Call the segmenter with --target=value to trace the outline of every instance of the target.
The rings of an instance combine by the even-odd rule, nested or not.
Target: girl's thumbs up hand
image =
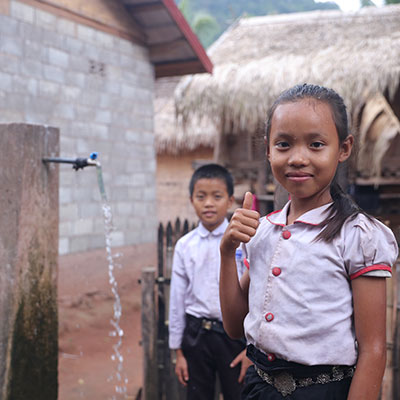
[[[251,192],[246,192],[245,195],[242,208],[247,210],[251,210],[252,208],[253,200],[253,196]]]
[[[252,208],[253,196],[250,192],[246,192],[242,208],[236,209],[226,230],[221,242],[220,249],[222,254],[230,254],[235,251],[241,242],[246,243],[254,236],[259,225],[260,214],[256,211],[251,209]]]

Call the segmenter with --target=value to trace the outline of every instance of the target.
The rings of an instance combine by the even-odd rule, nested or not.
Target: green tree
[[[207,48],[218,36],[221,33],[222,29],[215,18],[207,12],[200,10],[193,13],[192,7],[192,3],[188,0],[182,0],[179,5],[180,10],[188,22],[194,32],[198,37],[203,46]]]
[[[385,0],[385,4],[387,5],[392,4],[400,4],[400,0]]]
[[[371,6],[375,6],[376,8],[376,4],[375,4],[370,0],[361,0],[360,3],[361,7]]]
[[[178,6],[179,9],[185,18],[188,22],[191,20],[192,14],[191,5],[189,0],[181,0]]]
[[[199,11],[195,14],[191,22],[191,25],[195,33],[196,33],[204,47],[208,47],[217,37],[221,30],[220,26],[214,17],[207,13]]]

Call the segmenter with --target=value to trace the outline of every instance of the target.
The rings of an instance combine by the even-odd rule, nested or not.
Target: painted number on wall
[[[89,73],[102,76],[103,78],[106,74],[105,65],[103,62],[99,62],[94,60],[89,60]]]

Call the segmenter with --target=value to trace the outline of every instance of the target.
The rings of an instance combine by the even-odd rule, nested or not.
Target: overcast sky
[[[340,8],[344,11],[354,11],[360,8],[360,0],[331,0],[338,4]],[[373,0],[374,3],[378,6],[382,6],[384,2],[384,0]],[[319,2],[325,2],[330,0],[316,0]]]

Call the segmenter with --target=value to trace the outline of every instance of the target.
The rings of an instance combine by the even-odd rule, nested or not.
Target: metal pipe
[[[97,154],[98,153],[95,152],[91,153],[89,158],[77,158],[73,159],[69,158],[49,157],[46,157],[41,160],[45,163],[55,163],[72,164],[74,169],[77,170],[82,169],[87,166],[94,166],[99,167],[100,163],[96,160],[97,158]]]
[[[49,157],[47,158],[48,157],[42,159],[42,161],[46,163],[50,162],[53,163],[59,163],[74,164],[76,163],[76,159],[58,158],[53,158]]]

